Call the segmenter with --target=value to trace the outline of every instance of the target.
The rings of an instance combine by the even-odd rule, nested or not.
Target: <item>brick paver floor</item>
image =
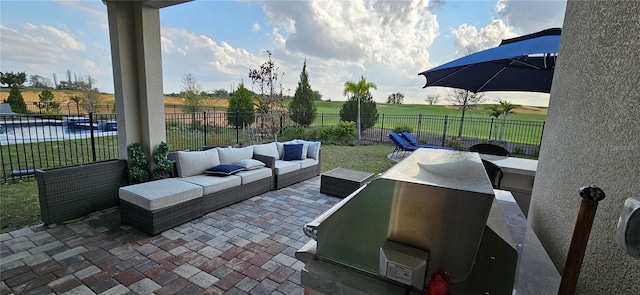
[[[333,206],[339,199],[319,193],[320,177],[316,177],[277,191],[272,191],[216,211],[153,237],[130,227],[121,225],[117,207],[97,212],[78,222],[66,225],[60,224],[53,228],[41,225],[0,234],[0,294],[223,294],[303,294],[300,284],[300,271],[304,264],[294,258],[295,252],[309,240],[302,231],[302,226]]]

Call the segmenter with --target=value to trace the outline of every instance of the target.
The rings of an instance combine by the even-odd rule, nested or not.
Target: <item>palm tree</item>
[[[344,85],[343,95],[348,96],[346,95],[351,94],[356,97],[358,103],[357,114],[357,120],[356,124],[357,130],[356,138],[359,142],[361,134],[360,104],[363,95],[369,92],[369,89],[373,88],[377,90],[377,85],[372,82],[368,82],[362,75],[359,82],[349,81],[345,82]]]
[[[503,115],[502,121],[501,131],[500,135],[499,140],[503,139],[506,121],[509,115],[514,113],[513,110],[518,107],[517,106],[505,100],[499,100],[499,106],[497,106]]]
[[[490,117],[494,117],[497,120],[503,113],[499,105],[491,105],[491,106],[487,108]],[[493,120],[492,122],[494,138],[497,138],[497,125],[495,126],[493,126]]]

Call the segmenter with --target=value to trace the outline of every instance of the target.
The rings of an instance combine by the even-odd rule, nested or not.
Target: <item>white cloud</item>
[[[106,6],[100,1],[80,1],[58,0],[54,1],[59,4],[67,7],[78,12],[88,16],[87,18],[91,23],[92,27],[98,24],[102,28],[108,29],[107,19],[106,12]]]
[[[566,6],[566,0],[525,1],[521,0],[499,0],[496,5],[496,11],[504,20],[507,25],[519,29],[523,34],[527,34],[554,27],[561,27],[563,23]]]
[[[379,90],[373,93],[376,101],[385,101],[388,94],[400,91],[413,91],[417,95],[423,96],[422,83],[417,73],[431,66],[428,50],[438,33],[439,27],[435,16],[430,10],[428,1],[413,0],[409,1],[374,1],[364,0],[342,1],[331,0],[327,1],[263,1],[262,5],[267,19],[267,23],[273,26],[274,56],[284,59],[295,72],[296,80],[302,65],[302,60],[306,57],[312,87],[334,100],[344,100],[342,93],[343,83],[348,80],[357,81],[362,74],[369,80],[378,84]]]
[[[259,32],[261,30],[261,26],[257,23],[254,23],[252,26],[252,32]]]
[[[161,32],[163,40],[163,70],[165,83],[164,87],[166,92],[180,92],[179,83],[181,77],[188,73],[192,73],[203,86],[204,90],[216,89],[233,82],[238,82],[247,76],[249,68],[254,68],[263,62],[262,58],[253,55],[244,49],[233,47],[225,41],[216,41],[211,37],[203,35],[198,35],[183,29],[162,27]],[[171,44],[171,50],[164,48],[165,44]]]
[[[175,48],[175,46],[172,40],[169,39],[164,36],[161,36],[161,44],[162,52],[165,53],[171,53]]]
[[[467,24],[460,25],[457,29],[453,29],[452,33],[456,38],[455,44],[456,50],[455,56],[459,57],[467,55],[471,53],[479,51],[499,45],[502,40],[518,36],[512,31],[512,29],[504,24],[502,20],[494,20],[483,28],[478,29],[474,26]]]
[[[69,33],[50,26],[42,25],[36,25],[29,23],[23,25],[25,30],[3,27],[0,30],[0,42],[2,46],[3,59],[18,61],[22,60],[34,63],[55,64],[64,61],[74,60],[78,54],[86,50],[85,44],[77,40]]]

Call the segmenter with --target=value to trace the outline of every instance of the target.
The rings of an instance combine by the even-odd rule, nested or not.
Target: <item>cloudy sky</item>
[[[448,89],[436,87],[423,89],[425,78],[416,74],[464,55],[468,47],[479,50],[497,46],[501,40],[562,25],[566,4],[564,0],[531,1],[511,0],[476,0],[468,1],[446,0],[349,0],[345,1],[329,0],[314,1],[308,0],[267,1],[255,0],[198,0],[162,9],[160,13],[161,25],[164,93],[180,92],[180,81],[190,72],[206,91],[223,88],[229,91],[242,80],[250,86],[248,72],[267,60],[266,50],[272,50],[274,62],[284,74],[283,87],[294,93],[305,57],[312,88],[320,91],[324,99],[345,100],[342,91],[345,80],[358,81],[361,75],[379,86],[372,93],[376,101],[384,102],[391,93],[400,92],[405,95],[405,103],[424,104],[427,94],[446,94]],[[70,1],[21,1],[1,0],[0,5],[0,72],[25,71],[29,74],[52,78],[56,74],[59,80],[64,79],[67,69],[78,76],[88,75],[97,80],[96,86],[102,91],[113,93],[113,81],[106,6],[100,0]],[[489,94],[490,99],[502,98],[518,104],[547,106],[549,95],[501,92]]]

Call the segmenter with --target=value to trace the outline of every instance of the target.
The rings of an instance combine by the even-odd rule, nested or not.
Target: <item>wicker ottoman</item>
[[[349,195],[353,192],[369,182],[374,178],[374,174],[368,172],[358,171],[339,167],[322,174],[321,175],[321,182],[320,191],[321,193],[335,196],[343,198]]]
[[[122,187],[119,191],[120,203],[121,222],[154,235],[171,228],[194,219],[201,217],[204,213],[202,195],[204,190],[201,186],[172,178],[159,180]]]

